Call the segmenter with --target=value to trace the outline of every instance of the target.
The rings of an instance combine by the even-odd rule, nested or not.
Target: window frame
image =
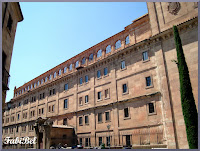
[[[101,70],[98,70],[97,73],[97,79],[101,79]]]
[[[148,116],[155,115],[157,114],[156,107],[156,101],[151,101],[147,103],[147,112]],[[154,112],[150,113],[149,110],[149,104],[152,103],[154,108]]]
[[[85,115],[84,118],[85,125],[89,125],[89,115]],[[86,116],[88,120],[87,124],[86,122]]]
[[[64,109],[68,109],[68,99],[64,99],[63,102],[64,100],[63,105]],[[67,103],[66,104],[66,102],[67,102]],[[67,107],[66,108],[66,106],[67,106]]]
[[[89,76],[87,75],[85,75],[85,83],[88,83],[89,81]],[[86,82],[86,78],[87,76],[87,80]]]
[[[142,54],[142,61],[145,62],[149,61],[150,59],[149,54],[149,50],[145,50],[147,51],[143,51]],[[147,53],[147,56],[148,58],[144,60],[144,54]]]
[[[146,89],[151,88],[155,85],[153,85],[153,80],[152,75],[148,75],[150,76],[146,76],[145,79],[145,87]],[[147,78],[150,78],[151,85],[147,86]]]
[[[102,100],[102,96],[101,91],[98,91],[97,94],[97,100],[100,101]],[[99,96],[99,92],[100,94],[100,99]]]
[[[64,83],[64,89],[66,92],[69,88],[69,86],[67,82],[65,85]],[[67,85],[67,90],[66,88]]]
[[[106,111],[105,114],[105,120],[106,122],[110,122],[111,121],[110,114],[110,111]],[[108,120],[106,114],[107,112],[109,115],[108,117],[110,118]]]
[[[102,112],[101,112],[97,114],[97,119],[98,123],[103,123]],[[101,117],[101,120],[98,118]],[[100,115],[102,116],[99,116]]]
[[[121,40],[117,40],[115,43],[115,50],[119,49],[120,47],[121,49]],[[119,44],[120,42],[120,46],[118,46]]]
[[[106,48],[106,54],[107,54],[111,53],[112,49],[111,45],[107,45]],[[108,47],[109,47],[109,48],[108,49]]]
[[[127,68],[126,65],[126,61],[124,60],[122,60],[120,66],[121,64],[120,68],[122,71],[126,69]],[[124,64],[123,65],[123,63],[124,63]]]
[[[108,67],[105,67],[104,70],[104,77],[108,76]],[[105,72],[105,68],[106,70],[106,75]]]
[[[123,83],[122,86],[122,94],[124,95],[129,93],[128,87],[128,83]],[[126,92],[124,92],[124,85],[126,85]]]
[[[129,107],[125,107],[123,110],[124,114],[124,120],[129,119],[131,118],[130,113],[130,108]],[[129,110],[128,111],[128,116],[126,118],[125,113],[125,109]]]
[[[131,44],[130,43],[130,36],[128,34],[125,39],[125,45]],[[128,42],[127,44],[127,40],[128,38]]]
[[[83,126],[83,117],[81,116],[79,116],[79,126]],[[80,120],[81,118],[81,122],[80,124]]]
[[[85,104],[88,104],[89,102],[89,95],[85,95]],[[87,97],[87,101],[86,103],[86,99]]]

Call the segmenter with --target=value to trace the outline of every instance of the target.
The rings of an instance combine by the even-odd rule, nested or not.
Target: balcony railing
[[[10,76],[8,72],[5,68],[3,68],[2,73],[2,86],[3,90],[9,90],[8,83],[9,85],[9,78]]]

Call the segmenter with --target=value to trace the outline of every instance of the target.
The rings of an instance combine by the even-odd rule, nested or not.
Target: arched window
[[[129,38],[129,36],[127,36],[125,40],[125,44],[129,44],[130,43]]]
[[[41,83],[42,85],[44,81],[44,80],[42,78]]]
[[[100,49],[97,53],[97,58],[101,57],[102,55],[102,50]]]
[[[67,67],[64,68],[64,73],[68,72],[67,71]]]
[[[39,86],[40,82],[39,80],[37,83],[37,86]]]
[[[82,60],[81,64],[84,65],[86,60],[84,56],[84,58]]]
[[[56,71],[54,74],[54,78],[56,78]]]
[[[76,69],[79,65],[79,61],[76,61],[75,66]]]
[[[36,87],[36,83],[34,83],[34,89]]]
[[[30,89],[32,89],[32,85],[31,83]]]
[[[117,49],[121,47],[121,41],[119,39],[115,44],[115,49]]]
[[[108,45],[106,48],[106,54],[111,52],[111,45]]]
[[[72,68],[72,64],[70,64],[69,69],[71,72]]]
[[[53,75],[49,75],[49,80],[51,80],[52,76]]]
[[[46,83],[48,78],[46,77],[45,77],[45,81]]]
[[[93,54],[90,54],[89,59],[89,61],[92,61],[93,59]]]
[[[61,68],[59,71],[59,77],[61,74]]]

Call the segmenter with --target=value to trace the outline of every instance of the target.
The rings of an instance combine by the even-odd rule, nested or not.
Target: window
[[[9,13],[8,24],[7,22],[7,27],[9,30],[10,31],[11,31],[13,22],[11,15]]]
[[[107,122],[108,120],[109,122],[110,118],[109,112],[105,112],[105,118]]]
[[[148,59],[148,52],[146,51],[144,52],[143,53],[143,61],[149,60]]]
[[[106,146],[110,146],[110,136],[108,137],[106,137]]]
[[[124,111],[124,116],[125,118],[129,117],[129,112],[128,108],[125,108]]]
[[[106,54],[111,52],[111,45],[108,45],[106,48]]]
[[[90,144],[90,138],[85,138],[85,147],[88,147]]]
[[[42,78],[41,83],[42,85],[44,80]],[[29,91],[29,87],[28,85],[28,89]]]
[[[101,98],[101,92],[102,91],[98,92],[98,100],[102,99]]]
[[[89,61],[92,61],[93,59],[93,54],[90,54],[89,59]]]
[[[42,96],[43,100],[45,97],[45,93],[43,93]]]
[[[29,125],[29,131],[33,131],[34,129],[33,125]]]
[[[151,77],[149,76],[150,77],[146,77],[146,85],[147,87],[152,85],[151,81]]]
[[[86,61],[85,56],[82,60],[81,64],[84,65]]]
[[[63,125],[67,125],[67,118],[66,118],[64,119],[63,120]]]
[[[101,57],[102,55],[102,50],[100,49],[97,53],[97,58]]]
[[[82,105],[83,104],[82,99],[82,97],[80,97],[79,100],[79,105]]]
[[[76,61],[75,66],[76,68],[79,67],[79,61]]]
[[[51,112],[51,106],[49,106],[49,111],[47,112]]]
[[[56,78],[56,71],[54,74],[54,78]]]
[[[82,78],[82,76],[79,80],[80,85],[82,85],[82,80],[83,82]]]
[[[123,84],[122,89],[123,87],[123,93],[126,93],[127,91],[127,84]]]
[[[98,113],[98,122],[102,122],[102,113]]]
[[[64,102],[64,108],[68,108],[68,99],[65,99]]]
[[[68,72],[67,71],[67,67],[64,68],[64,73]]]
[[[125,66],[125,61],[121,61],[121,69],[123,69],[127,66]]]
[[[38,112],[39,116],[41,113],[41,109],[39,109],[39,114]]]
[[[100,78],[101,76],[101,71],[99,69],[97,72],[97,78]]]
[[[104,75],[105,77],[108,73],[108,68],[106,68],[108,67],[104,68]]]
[[[101,146],[102,142],[102,137],[99,137],[99,146]]]
[[[79,144],[82,145],[82,138],[79,138]]]
[[[19,102],[18,104],[19,108],[21,106],[21,102]]]
[[[64,90],[68,90],[68,84],[65,84],[64,86]]]
[[[105,98],[109,98],[109,90],[107,88],[105,91]]]
[[[46,77],[45,77],[45,81],[46,83],[48,78]]]
[[[87,94],[85,97],[85,103],[88,103],[89,102],[89,98]]]
[[[53,90],[53,94],[56,94],[56,92],[54,88]]]
[[[52,93],[52,90],[49,90],[49,94],[51,97]]]
[[[88,75],[86,75],[85,77],[85,81],[87,84],[88,80]]]
[[[125,44],[129,44],[130,43],[129,38],[129,36],[127,36],[125,40]]]
[[[17,134],[19,130],[19,126],[16,126],[16,132]]]
[[[39,86],[40,82],[39,80],[37,83],[37,86]],[[26,92],[26,87],[25,90]]]
[[[131,142],[130,135],[126,135],[126,146],[131,146]]]
[[[121,41],[119,39],[115,44],[115,49],[117,49],[121,47]]]
[[[44,114],[44,108],[41,109],[42,114]]]
[[[85,124],[89,124],[89,117],[87,116],[85,116]]]
[[[59,72],[59,76],[60,76],[62,71],[61,70],[60,68]]]
[[[34,83],[34,88],[36,88],[36,83]],[[22,93],[23,93],[23,92],[22,91]]]
[[[72,64],[70,64],[69,69],[70,72],[72,69]]]
[[[82,125],[82,117],[79,117],[79,125]]]
[[[55,105],[52,105],[52,112],[54,112]]]
[[[23,126],[22,128],[22,132],[26,132],[26,126]]]
[[[155,103],[148,103],[149,113],[155,113],[154,104]]]

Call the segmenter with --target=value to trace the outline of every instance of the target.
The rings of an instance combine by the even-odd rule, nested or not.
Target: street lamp
[[[109,134],[110,126],[112,126],[108,124],[107,126],[109,135],[108,140],[109,138],[109,150],[110,148],[110,132]]]

